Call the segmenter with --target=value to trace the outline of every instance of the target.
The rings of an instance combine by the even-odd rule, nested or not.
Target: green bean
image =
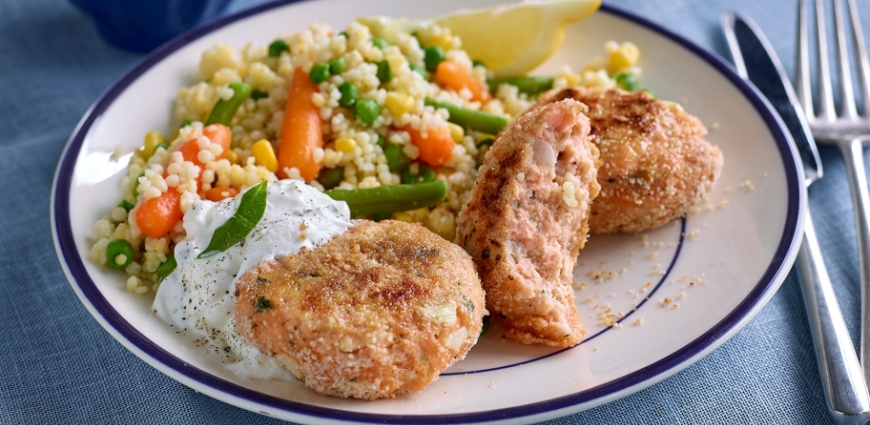
[[[507,125],[507,121],[504,117],[488,113],[482,111],[463,108],[449,103],[439,102],[429,98],[424,99],[425,105],[446,109],[449,114],[448,121],[456,124],[465,127],[488,134],[496,135],[503,127]]]
[[[106,248],[106,258],[109,266],[116,269],[125,269],[133,260],[134,253],[132,245],[126,239],[115,239],[108,244]],[[120,257],[123,257],[121,264],[116,260]]]
[[[267,197],[267,184],[264,179],[260,184],[252,187],[244,193],[235,214],[226,222],[216,229],[208,246],[197,258],[205,258],[226,250],[244,240],[262,218],[266,209]]]
[[[286,42],[282,39],[277,39],[271,43],[268,47],[268,56],[271,57],[276,57],[274,58],[280,57],[281,53],[285,51],[289,52],[290,51],[289,47]]]
[[[395,172],[400,171],[408,167],[412,161],[403,151],[403,147],[401,145],[393,144],[389,144],[384,149],[384,154],[386,158],[388,167],[391,172]]]
[[[411,172],[410,167],[404,170],[402,176],[403,182],[407,184],[417,184],[431,182],[435,180],[436,175],[433,169],[425,165],[420,165],[417,173],[415,174]]]
[[[494,143],[494,139],[492,138],[487,138],[480,141],[476,144],[478,148],[481,148],[485,146],[490,146]]]
[[[551,89],[556,78],[551,77],[529,76],[522,77],[494,78],[487,80],[487,84],[491,92],[495,93],[500,85],[505,84],[515,86],[520,92],[532,95],[535,95]]]
[[[317,179],[320,184],[327,190],[334,188],[340,184],[344,177],[344,171],[343,167],[338,167],[336,168],[324,168],[320,171]]]
[[[233,90],[233,95],[229,100],[220,99],[214,107],[204,125],[219,124],[229,127],[231,121],[236,112],[241,105],[251,94],[252,89],[250,85],[241,82],[229,83],[229,88]]]
[[[417,209],[434,205],[444,200],[447,193],[447,184],[441,180],[431,182],[411,185],[406,184],[351,190],[332,190],[324,192],[333,199],[347,202],[351,212],[351,216],[355,218],[359,217],[392,213]]]
[[[177,263],[174,255],[170,254],[166,256],[167,260],[160,264],[156,270],[156,274],[162,279],[169,275],[177,267]]]

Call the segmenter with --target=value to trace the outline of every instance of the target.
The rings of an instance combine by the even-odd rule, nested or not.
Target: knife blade
[[[818,150],[805,116],[798,102],[797,96],[777,55],[765,36],[751,19],[744,16],[726,13],[722,18],[722,23],[728,45],[733,57],[738,75],[752,82],[764,95],[783,120],[801,157],[806,177],[808,183],[822,177],[823,173]]]
[[[808,207],[805,222],[805,232],[797,260],[802,292],[812,335],[828,412],[835,423],[848,424],[866,424],[870,418],[870,395],[855,348],[852,343],[826,268]],[[724,13],[722,17],[722,26],[739,75],[752,82],[768,101],[768,105],[777,112],[802,160],[807,186],[823,174],[817,148],[792,86],[775,52],[759,28],[750,18],[732,13]]]

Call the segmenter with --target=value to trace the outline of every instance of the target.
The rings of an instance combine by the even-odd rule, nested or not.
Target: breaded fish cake
[[[523,343],[537,343],[568,347],[580,342],[585,333],[575,307],[572,277],[577,255],[587,239],[590,204],[600,191],[596,176],[597,149],[588,140],[589,126],[584,104],[569,99],[538,108],[522,115],[502,131],[486,156],[472,191],[472,199],[461,211],[457,220],[458,243],[472,255],[487,294],[487,309],[509,329],[504,336]]]
[[[719,176],[723,163],[723,155],[717,147],[704,140],[707,131],[699,119],[687,113],[677,104],[658,100],[643,92],[632,93],[615,89],[566,88],[543,94],[536,105],[540,105],[569,98],[582,102],[588,106],[592,141],[598,147],[602,164],[597,171],[602,192],[592,205],[590,228],[592,233],[636,232],[657,227],[683,215],[689,207],[701,201]]]
[[[237,330],[258,349],[271,356],[309,387],[322,394],[363,399],[378,399],[421,390],[438,378],[442,371],[465,356],[478,339],[486,312],[484,294],[470,258],[462,249],[419,225],[393,221],[362,221],[318,248],[262,262],[244,274],[237,283],[236,302]]]

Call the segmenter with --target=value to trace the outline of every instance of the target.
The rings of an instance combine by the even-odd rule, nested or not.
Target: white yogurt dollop
[[[187,238],[175,247],[176,269],[164,279],[160,286],[153,304],[153,309],[157,316],[190,339],[203,349],[203,355],[222,355],[225,367],[236,375],[253,378],[269,378],[292,379],[291,375],[243,339],[235,330],[235,282],[244,272],[261,261],[297,252],[303,247],[310,249],[320,245],[351,227],[350,213],[346,203],[335,200],[298,180],[283,180],[268,185],[266,210],[262,219],[244,241],[223,252],[201,259],[196,258],[210,243],[214,231],[233,216],[241,200],[241,195],[220,202],[196,201],[184,215],[183,223]]]

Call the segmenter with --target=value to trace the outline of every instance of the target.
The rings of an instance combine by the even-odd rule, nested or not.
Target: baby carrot
[[[172,187],[168,191],[155,198],[148,199],[141,204],[136,214],[136,222],[142,233],[149,237],[158,238],[168,233],[183,217],[180,207],[180,193]],[[210,139],[212,143],[220,144],[223,149],[221,153],[215,156],[215,160],[225,157],[231,143],[231,133],[228,127],[221,124],[213,124],[203,128],[203,134]],[[179,150],[186,161],[193,162],[201,171],[203,166],[198,157],[200,150],[197,139],[185,142]],[[236,189],[224,189],[233,191],[238,194]],[[208,195],[206,192],[206,198],[211,200]],[[196,184],[199,185],[199,177]]]
[[[231,131],[225,126],[221,124],[213,124],[203,128],[202,134],[209,138],[213,144],[219,144],[222,148],[221,154],[215,155],[215,161],[224,158],[230,148],[231,142]],[[179,150],[182,154],[184,160],[192,162],[202,170],[203,165],[199,160],[198,156],[201,149],[198,144],[198,140],[191,140],[186,142]]]
[[[412,144],[419,149],[419,159],[426,164],[432,166],[441,166],[451,159],[455,143],[450,136],[449,132],[430,129],[427,133],[425,139],[420,131],[408,125],[399,129],[409,133]]]
[[[298,67],[295,72],[290,85],[278,150],[278,174],[280,178],[287,178],[285,168],[294,167],[298,169],[302,178],[306,181],[310,181],[317,177],[321,164],[313,161],[313,150],[323,145],[322,122],[319,108],[312,102],[312,97],[318,90],[318,86],[311,81],[307,74]]]
[[[457,92],[467,88],[472,94],[472,100],[486,104],[492,97],[486,86],[478,81],[470,74],[463,69],[456,63],[445,60],[440,62],[437,66],[435,74],[437,80],[446,87]]]
[[[154,238],[158,238],[167,234],[183,217],[180,206],[180,193],[173,188],[169,188],[169,190],[160,196],[143,201],[136,212],[136,223],[140,230],[147,236]]]

